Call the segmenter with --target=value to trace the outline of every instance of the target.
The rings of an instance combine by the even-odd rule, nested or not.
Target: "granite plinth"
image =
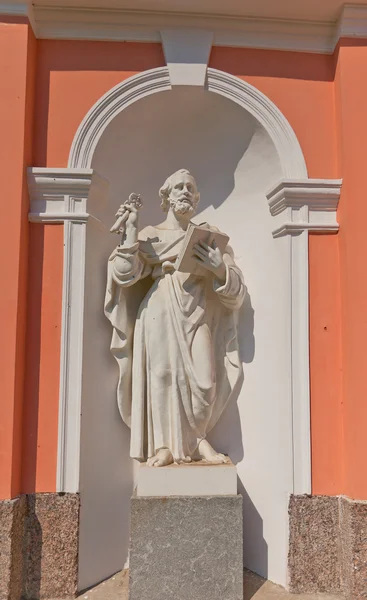
[[[156,468],[148,467],[145,462],[139,466],[137,481],[136,496],[161,497],[170,496],[196,496],[237,495],[237,472],[235,467],[232,462],[225,464],[213,464],[203,461],[198,461],[187,464],[172,464],[165,467]]]
[[[11,500],[0,500],[0,600],[17,600],[21,597],[22,589],[23,557],[23,540],[25,523],[26,507],[26,499],[24,495]]]
[[[339,536],[339,501],[338,497],[314,496],[291,496],[289,507],[290,526],[289,551],[289,590],[294,593],[323,593],[327,592],[340,593]]]
[[[346,600],[363,600],[367,598],[367,502],[350,499],[346,497],[314,496],[291,496],[289,507],[290,522],[289,569],[289,588],[294,593],[328,593],[342,594]]]
[[[23,598],[32,599],[44,598],[60,599],[75,598],[77,591],[78,563],[79,511],[80,500],[78,494],[70,494],[45,493],[27,495],[27,521],[24,547],[25,555],[25,565],[23,589]]]
[[[133,497],[131,507],[129,600],[242,600],[243,595],[242,581],[243,577],[242,546],[242,496],[238,495],[190,497]]]

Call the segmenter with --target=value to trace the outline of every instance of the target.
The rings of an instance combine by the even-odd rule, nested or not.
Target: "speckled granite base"
[[[131,528],[130,551],[129,600],[243,600],[242,580],[243,576],[242,555],[242,496],[180,497],[133,497],[131,508]]]
[[[339,499],[335,497],[313,496],[291,496],[289,510],[290,523],[289,544],[289,590],[295,593],[340,592],[339,528]]]
[[[342,558],[342,590],[345,596],[349,600],[363,600],[367,599],[367,502],[354,501],[341,496],[339,503],[340,509],[340,526]]]
[[[22,592],[23,562],[23,551],[24,529],[26,509],[26,498],[23,496],[12,500],[4,500],[0,501],[0,600],[19,600]]]
[[[25,546],[25,553],[26,559],[23,597],[29,599],[47,598],[58,599],[75,598],[77,591],[79,519],[79,494],[59,494],[47,493],[27,496],[27,522]]]
[[[75,598],[77,591],[78,558],[79,510],[79,494],[46,494],[24,495],[13,500],[0,501],[0,600],[35,600],[40,598],[57,599]]]
[[[290,525],[289,560],[289,590],[295,593],[318,593],[322,592],[341,593],[346,600],[367,600],[367,502],[351,500],[345,497],[309,496],[292,496],[289,507]]]

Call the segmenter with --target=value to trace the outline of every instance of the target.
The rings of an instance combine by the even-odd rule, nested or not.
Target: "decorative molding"
[[[355,38],[367,38],[367,5],[354,5],[344,5],[334,33],[334,47],[336,46],[339,40],[344,37]]]
[[[303,231],[332,232],[338,231],[339,227],[336,218],[336,212],[341,190],[342,180],[325,180],[319,179],[287,180],[283,179],[267,195],[270,213],[276,218],[277,226],[273,231],[273,236],[278,237],[289,234],[298,234]]]
[[[31,206],[29,221],[39,223],[64,223],[64,256],[61,347],[59,412],[58,429],[58,456],[56,488],[58,492],[79,492],[80,419],[81,403],[83,343],[84,294],[87,221],[92,218],[101,221],[108,185],[107,181],[91,169],[64,169],[30,168],[28,172],[28,183]]]
[[[4,15],[17,16],[28,16],[28,12],[29,6],[28,2],[18,2],[0,2],[0,14]]]
[[[238,24],[215,31],[213,46],[239,47],[278,50],[283,50],[312,53],[332,54],[335,46],[335,24],[328,22],[319,22],[273,19],[249,18],[243,20],[239,19]]]
[[[71,147],[68,164],[70,168],[90,168],[95,148],[103,132],[113,118],[125,108],[134,102],[156,92],[166,91],[171,89],[168,67],[161,67],[140,73],[125,80],[110,90],[96,102],[84,118],[79,127],[76,133]]]
[[[305,222],[293,223],[295,222],[288,222],[273,230],[273,238],[281,237],[285,235],[295,235],[306,230],[313,232],[328,233],[337,232],[339,228],[338,224],[313,224]]]
[[[178,31],[184,29],[209,31],[214,33],[213,45],[220,46],[245,47],[332,54],[340,37],[367,37],[367,5],[344,5],[339,21],[318,21],[287,19],[247,17],[237,15],[128,10],[112,8],[72,7],[63,5],[59,0],[59,5],[48,6],[35,2],[35,19],[39,38],[152,42],[160,42],[160,31],[174,29]],[[9,2],[3,4],[11,7]]]
[[[303,155],[297,139],[291,126],[276,106],[263,94],[253,86],[230,74],[211,68],[207,68],[207,89],[212,92],[217,93],[237,103],[250,113],[261,123],[272,138],[279,155],[284,177],[292,177],[303,178],[307,177],[307,171]],[[91,109],[83,120],[77,131],[72,144],[69,159],[69,167],[74,168],[90,168],[95,148],[104,130],[114,117],[133,102],[138,100],[150,94],[171,89],[168,67],[159,67],[128,78],[105,94]]]
[[[0,2],[0,15],[12,16],[17,17],[24,17],[28,18],[34,33],[37,38],[36,21],[35,23],[34,7],[33,3],[29,0],[24,1],[14,0],[11,2]]]
[[[39,222],[56,223],[68,220],[75,222],[86,222],[90,216],[99,219],[100,205],[92,206],[88,198],[92,183],[94,191],[97,187],[102,190],[107,184],[106,180],[91,169],[83,169],[73,170],[62,168],[53,169],[43,168],[28,168],[28,187],[30,195],[31,210],[28,216],[30,222]],[[88,202],[88,210],[93,212],[87,212],[87,200]]]
[[[161,30],[161,37],[165,57],[170,76],[171,86],[182,85],[199,86],[204,87],[208,63],[213,40],[213,35],[211,31],[188,30],[171,30]]]

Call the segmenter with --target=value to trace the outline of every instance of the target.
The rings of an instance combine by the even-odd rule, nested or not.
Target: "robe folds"
[[[223,256],[226,267],[226,280],[222,285],[209,270],[202,276],[178,272],[173,267],[183,243],[185,232],[148,226],[140,232],[138,242],[132,246],[118,246],[108,260],[108,276],[105,304],[105,313],[113,328],[111,351],[119,366],[119,377],[117,389],[118,406],[123,420],[131,429],[130,455],[141,462],[152,456],[161,448],[169,448],[176,462],[192,456],[200,442],[215,424],[241,383],[242,369],[238,351],[237,329],[238,311],[246,293],[242,273],[233,260],[232,252],[228,246]]]

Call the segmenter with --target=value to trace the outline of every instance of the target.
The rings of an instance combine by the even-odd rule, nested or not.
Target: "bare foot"
[[[174,462],[172,454],[170,450],[166,448],[161,448],[154,457],[149,458],[147,462],[147,466],[152,467],[159,467],[168,465]]]
[[[200,457],[202,459],[213,464],[224,464],[229,462],[229,458],[223,454],[216,452],[206,439],[200,441],[197,449]]]

